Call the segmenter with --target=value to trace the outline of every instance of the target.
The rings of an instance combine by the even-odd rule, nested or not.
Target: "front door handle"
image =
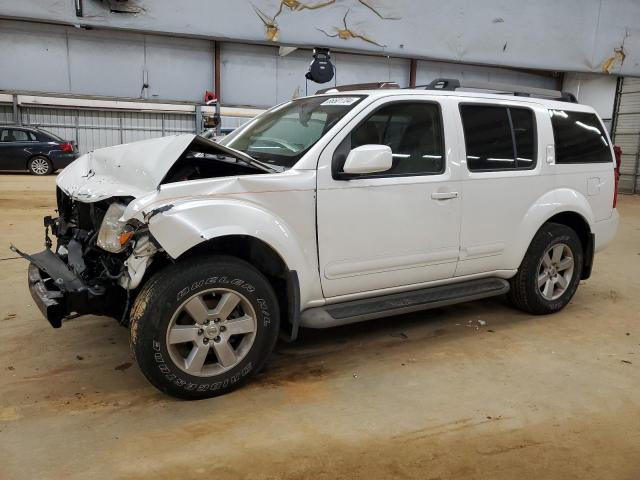
[[[451,199],[458,198],[459,194],[458,192],[434,192],[431,194],[431,198],[435,200],[446,200]]]

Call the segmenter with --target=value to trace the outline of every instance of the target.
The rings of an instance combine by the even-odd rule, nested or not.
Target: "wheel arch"
[[[149,224],[150,232],[158,243],[175,262],[194,255],[211,252],[233,256],[247,261],[259,270],[272,284],[278,298],[283,319],[288,318],[289,322],[280,322],[284,326],[290,324],[294,328],[302,306],[311,299],[321,298],[313,218],[307,227],[299,225],[297,231],[283,219],[272,212],[257,205],[242,201],[227,199],[208,199],[203,201],[191,201],[176,205],[150,219]],[[295,332],[293,328],[289,337],[293,337]]]
[[[583,265],[581,279],[587,279],[590,277],[593,263],[594,249],[594,237],[589,224],[585,218],[580,214],[574,211],[564,211],[551,216],[540,228],[546,224],[553,223],[560,224],[572,229],[577,235],[582,246],[583,254]]]
[[[545,224],[556,223],[564,225],[574,230],[580,239],[583,250],[584,261],[582,278],[586,280],[590,275],[593,261],[594,243],[594,238],[592,226],[595,222],[595,218],[589,202],[583,194],[573,189],[563,188],[548,192],[536,201],[525,215],[518,229],[518,236],[517,247],[512,251],[516,254],[509,258],[509,268],[519,268],[535,236]]]

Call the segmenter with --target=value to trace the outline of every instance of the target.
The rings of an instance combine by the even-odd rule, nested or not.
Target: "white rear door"
[[[458,119],[462,132],[461,139],[465,152],[460,159],[464,171],[460,261],[455,276],[461,276],[488,272],[505,269],[515,269],[519,265],[509,265],[506,258],[516,242],[518,228],[529,210],[543,194],[553,189],[554,181],[549,167],[545,161],[546,141],[551,138],[550,123],[543,118],[548,114],[546,109],[534,105],[530,108],[517,107],[501,102],[466,99],[460,102]]]

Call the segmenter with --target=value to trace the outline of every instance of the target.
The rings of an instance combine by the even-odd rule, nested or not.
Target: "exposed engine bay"
[[[116,197],[91,203],[75,201],[58,188],[57,193],[58,217],[53,218],[49,216],[44,218],[46,250],[30,256],[14,248],[14,250],[32,263],[29,273],[30,282],[42,282],[41,290],[52,302],[48,316],[54,328],[60,326],[63,319],[78,314],[92,313],[111,316],[126,324],[131,291],[138,287],[147,268],[155,255],[160,249],[151,238],[146,224],[133,219],[123,225],[118,219],[132,198]],[[55,237],[55,244],[50,235]]]
[[[98,149],[83,156],[59,175],[57,183],[57,217],[45,216],[45,250],[35,254],[26,254],[13,247],[14,251],[30,261],[28,277],[32,296],[53,327],[60,327],[63,320],[77,315],[95,314],[113,317],[127,325],[130,304],[145,276],[174,258],[154,238],[149,229],[149,223],[154,216],[172,210],[174,198],[179,201],[189,197],[191,189],[177,183],[212,178],[234,178],[278,172],[281,168],[264,164],[245,154],[193,135],[181,135]],[[161,198],[165,186],[177,193]]]

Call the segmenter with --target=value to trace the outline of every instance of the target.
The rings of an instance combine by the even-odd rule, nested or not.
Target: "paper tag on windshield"
[[[326,100],[320,106],[347,106],[351,105],[359,100],[359,97],[346,97],[343,96],[339,97],[333,97]]]

